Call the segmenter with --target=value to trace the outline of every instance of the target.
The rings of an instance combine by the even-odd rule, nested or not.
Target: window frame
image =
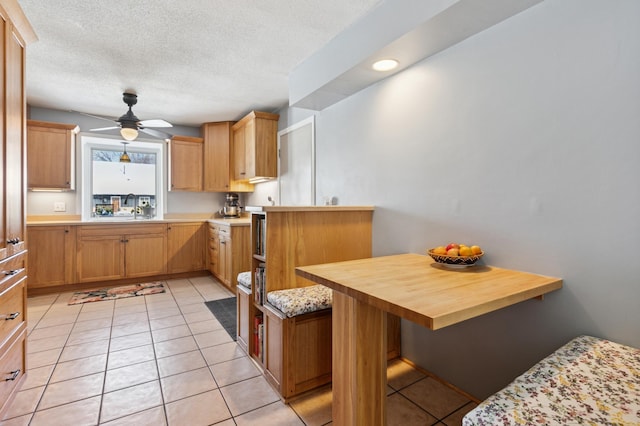
[[[126,141],[119,137],[107,135],[97,135],[94,133],[79,133],[80,142],[79,169],[81,172],[81,217],[82,221],[98,220],[103,221],[106,219],[92,217],[93,181],[92,165],[93,161],[92,152],[94,148],[112,150],[116,145],[123,146],[121,143]],[[137,139],[133,141],[127,143],[127,152],[147,152],[156,154],[156,196],[155,220],[163,220],[166,200],[165,167],[166,145],[163,141],[147,139]]]

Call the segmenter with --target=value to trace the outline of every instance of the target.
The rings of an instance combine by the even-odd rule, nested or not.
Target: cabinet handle
[[[20,314],[20,312],[15,312],[6,316],[5,320],[13,320],[17,318]]]
[[[64,232],[66,233],[69,233],[69,230],[67,229],[66,228]]]
[[[19,375],[21,371],[19,368],[18,370],[17,370],[10,372],[11,376],[5,379],[5,381],[14,381]]]
[[[7,240],[7,244],[11,244],[14,245],[20,243],[20,238],[16,237],[17,238],[9,239]]]
[[[220,244],[222,244],[226,245],[226,241],[220,241]]]
[[[4,271],[4,275],[7,276],[11,276],[15,275],[20,271],[18,270],[11,270],[7,271]]]

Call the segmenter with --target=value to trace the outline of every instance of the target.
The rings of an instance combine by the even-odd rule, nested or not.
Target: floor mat
[[[96,289],[80,292],[75,292],[67,304],[70,305],[107,300],[154,294],[159,293],[164,293],[165,289],[162,282],[149,282],[147,283],[135,284],[110,288]]]
[[[205,302],[205,304],[224,328],[235,342],[237,338],[236,328],[237,314],[236,297],[231,297],[229,298],[214,300]]]

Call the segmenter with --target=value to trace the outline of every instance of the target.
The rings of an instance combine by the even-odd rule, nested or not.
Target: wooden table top
[[[466,320],[531,298],[535,298],[562,287],[562,279],[482,265],[459,269],[451,269],[435,262],[427,255],[403,254],[350,261],[297,267],[295,271],[298,275],[346,294],[358,300],[434,330]]]

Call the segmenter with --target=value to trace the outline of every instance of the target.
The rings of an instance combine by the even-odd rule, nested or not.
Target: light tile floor
[[[210,276],[166,281],[167,293],[67,306],[71,292],[28,298],[28,378],[1,422],[0,426],[115,425],[189,425],[322,425],[331,424],[331,389],[329,385],[285,405],[251,361],[224,330],[203,302],[232,295]],[[400,360],[390,362],[388,369],[388,425],[459,425],[464,414],[477,404]]]

